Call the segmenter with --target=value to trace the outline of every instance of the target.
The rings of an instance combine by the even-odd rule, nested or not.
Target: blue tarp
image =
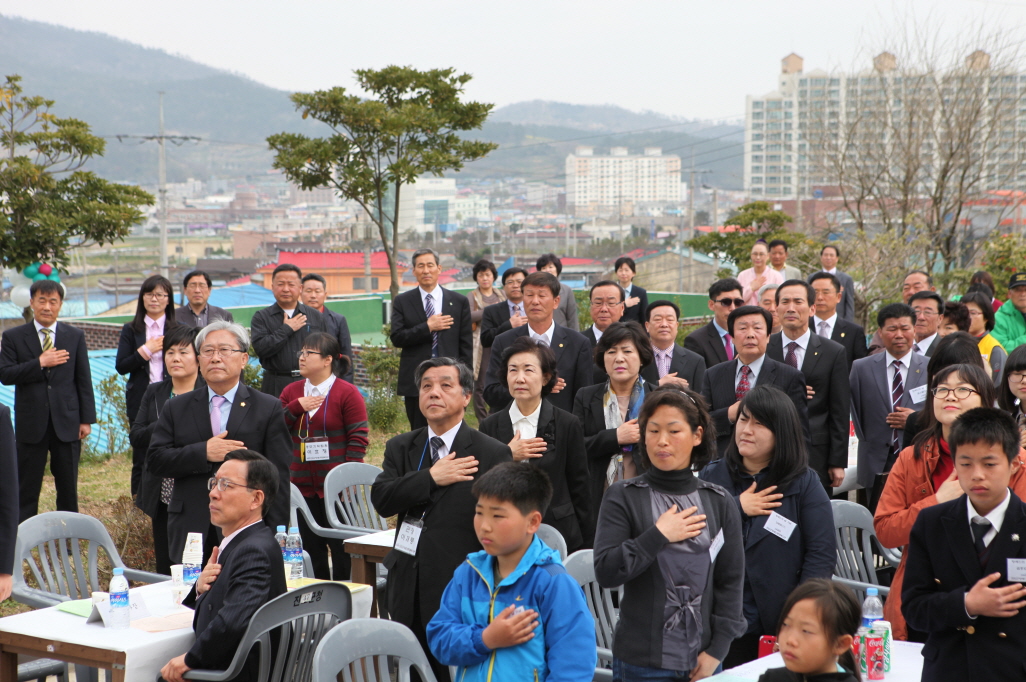
[[[251,283],[243,285],[230,287],[214,288],[207,303],[221,308],[251,306],[269,306],[275,301],[272,291],[256,284]]]
[[[88,312],[86,312],[84,300],[65,300],[61,306],[60,316],[65,318],[80,317],[103,314],[109,310],[111,306],[107,300],[89,300]],[[22,318],[22,309],[10,302],[1,302],[0,307],[0,319],[15,319]]]

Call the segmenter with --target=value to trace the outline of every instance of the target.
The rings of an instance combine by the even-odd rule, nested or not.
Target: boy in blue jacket
[[[426,628],[431,651],[442,664],[461,667],[456,679],[468,682],[491,682],[510,681],[587,682],[593,679],[596,662],[595,624],[578,583],[566,573],[558,554],[535,536],[552,495],[552,486],[545,471],[516,461],[493,467],[474,484],[473,491],[477,499],[474,529],[485,551],[471,553],[455,573],[443,595],[440,608]]]

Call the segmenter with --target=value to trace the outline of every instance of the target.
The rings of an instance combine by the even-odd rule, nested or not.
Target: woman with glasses
[[[995,324],[994,310],[991,304],[991,299],[984,292],[972,291],[962,296],[960,301],[968,311],[969,319],[969,326],[968,333],[978,340],[981,356],[991,372],[996,385],[1000,383],[1005,363],[1009,356],[1003,347],[991,333]]]
[[[746,305],[754,305],[759,306],[758,293],[761,288],[768,284],[783,284],[784,280],[781,273],[769,267],[769,253],[767,243],[760,238],[753,246],[750,253],[752,267],[740,272],[737,277],[743,288],[742,297]]]
[[[336,337],[323,332],[314,332],[304,339],[303,348],[297,352],[300,375],[305,379],[286,385],[279,398],[285,411],[285,421],[292,436],[293,453],[289,477],[303,495],[317,523],[323,527],[329,527],[324,498],[324,480],[330,470],[344,462],[363,462],[368,440],[368,420],[365,402],[359,391],[353,384],[336,378],[347,374],[349,361],[343,353]],[[351,565],[342,541],[325,539],[314,534],[300,514],[298,520],[304,548],[310,554],[316,578],[330,580],[349,580]],[[328,560],[329,549],[331,554],[331,569]]]
[[[908,543],[912,527],[921,510],[960,497],[963,493],[956,476],[952,457],[947,442],[953,424],[964,412],[977,407],[994,405],[996,397],[992,378],[977,364],[955,364],[936,370],[929,384],[932,398],[927,401],[919,416],[919,431],[912,446],[903,449],[890,471],[875,513],[874,526],[880,542],[888,548],[902,547]],[[909,632],[901,612],[901,590],[907,557],[903,556],[894,576],[884,609],[885,619],[891,622],[895,639],[925,642],[923,633]],[[1012,478],[1012,487],[1019,496],[1026,492],[1021,468]]]
[[[149,385],[168,378],[163,358],[163,336],[177,324],[174,311],[173,290],[170,281],[158,274],[145,279],[141,287],[134,319],[122,327],[115,362],[116,372],[129,375],[125,390],[126,412],[130,425],[135,422],[144,395]],[[134,467],[131,485],[132,495],[137,494],[140,479]],[[137,461],[146,456],[144,452],[133,452],[133,461]]]
[[[998,387],[998,406],[1008,412],[1015,417],[1022,433],[1021,444],[1026,448],[1026,345],[1018,347],[1010,353],[1005,364],[1003,378]]]

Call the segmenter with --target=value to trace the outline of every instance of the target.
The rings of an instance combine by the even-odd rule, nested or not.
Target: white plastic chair
[[[374,618],[349,620],[339,624],[322,639],[315,653],[313,663],[313,682],[336,682],[339,678],[346,682],[411,682],[411,669],[416,670],[422,682],[437,682],[427,657],[415,636],[405,625],[392,621]]]
[[[555,528],[546,524],[540,524],[537,535],[548,547],[559,552],[561,562],[567,559],[568,550],[566,542],[560,532]]]
[[[612,589],[600,587],[595,577],[593,562],[593,550],[587,549],[577,551],[568,557],[564,563],[567,573],[573,577],[583,589],[588,607],[595,621],[596,641],[599,667],[595,670],[594,681],[612,680],[612,652],[613,636],[619,617],[618,609],[613,605]]]
[[[882,600],[889,594],[889,587],[881,586],[877,577],[876,556],[880,556],[885,563],[896,568],[900,560],[900,553],[883,547],[877,538],[873,524],[873,517],[867,508],[853,502],[841,500],[831,500],[837,552],[833,580],[847,585],[853,589],[860,601],[864,598],[866,587],[877,587]]]

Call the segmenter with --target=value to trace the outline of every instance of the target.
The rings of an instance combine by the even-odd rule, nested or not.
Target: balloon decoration
[[[20,308],[24,308],[29,306],[31,300],[29,287],[24,285],[19,285],[12,288],[10,295],[10,299],[13,304]]]
[[[20,308],[28,307],[31,301],[30,286],[32,282],[48,280],[61,283],[62,288],[66,288],[61,281],[58,269],[49,263],[36,262],[26,267],[19,273],[15,273],[10,276],[12,287],[10,294],[10,301]]]

